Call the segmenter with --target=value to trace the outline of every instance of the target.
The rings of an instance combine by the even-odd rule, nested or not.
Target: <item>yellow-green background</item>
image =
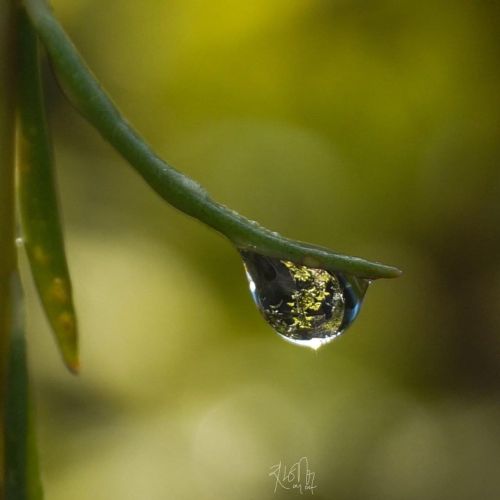
[[[261,319],[250,298],[239,256],[223,238],[164,204],[70,107],[51,82],[48,95],[54,134],[69,259],[80,317],[82,373],[77,379],[64,372],[36,300],[28,301],[30,354],[37,399],[42,466],[47,500],[281,499],[298,496],[297,491],[275,490],[269,467],[279,462],[290,465],[305,455],[316,476],[315,498],[333,500],[500,499],[499,311],[500,293],[500,69],[500,3],[492,1],[448,0],[399,1],[303,0],[211,1],[189,0],[56,0],[54,9],[88,62],[123,111],[162,156],[206,187],[215,199],[285,235],[402,267],[402,279],[376,282],[368,292],[362,314],[344,337],[316,353],[284,343]]]

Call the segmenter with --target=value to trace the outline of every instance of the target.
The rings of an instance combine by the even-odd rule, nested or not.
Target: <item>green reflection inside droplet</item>
[[[341,334],[352,322],[358,314],[360,305],[369,282],[344,275],[340,273],[335,274],[323,269],[313,268],[247,251],[241,251],[252,295],[257,306],[268,323],[285,339],[299,345],[304,345],[316,349]]]

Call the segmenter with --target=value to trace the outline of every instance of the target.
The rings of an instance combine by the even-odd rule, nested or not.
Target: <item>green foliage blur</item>
[[[338,500],[500,499],[499,311],[500,299],[500,140],[500,3],[480,0],[424,0],[416,2],[342,0],[202,1],[192,0],[54,0],[55,10],[94,72],[129,119],[165,159],[201,183],[219,201],[285,235],[403,268],[403,278],[372,284],[359,319],[343,337],[316,353],[284,343],[264,322],[251,301],[239,256],[222,237],[164,204],[105,142],[71,109],[50,79],[49,105],[55,143],[69,261],[80,319],[82,374],[76,379],[65,372],[33,292],[28,305],[30,354],[36,388],[41,456],[46,496],[49,500],[283,499],[300,495],[298,489],[284,490],[269,474],[274,464],[292,465],[305,456],[315,476],[314,498]]]

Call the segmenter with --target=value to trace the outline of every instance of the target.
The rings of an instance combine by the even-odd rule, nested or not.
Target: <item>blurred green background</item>
[[[55,10],[89,64],[126,115],[163,157],[206,187],[215,199],[285,235],[402,267],[402,279],[373,283],[359,319],[343,337],[316,353],[284,343],[260,317],[251,300],[239,256],[222,237],[164,204],[65,102],[52,80],[49,93],[69,257],[80,316],[82,373],[77,379],[65,373],[36,300],[28,301],[29,330],[46,494],[49,500],[278,499],[299,496],[298,490],[275,489],[270,467],[280,462],[290,466],[305,455],[315,476],[317,499],[500,499],[499,311],[500,293],[500,140],[500,3],[492,1],[423,0],[419,2],[330,0],[215,1],[179,0],[55,0]]]

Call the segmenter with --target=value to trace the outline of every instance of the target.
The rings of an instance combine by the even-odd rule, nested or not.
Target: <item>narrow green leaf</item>
[[[15,114],[16,62],[17,58],[16,43],[16,8],[13,1],[0,1],[0,498],[5,498],[5,469],[4,465],[5,451],[5,444],[3,423],[5,419],[5,396],[7,369],[7,352],[11,327],[11,316],[10,277],[16,266],[16,254],[14,242],[14,222],[15,218],[14,201],[14,176],[15,156],[14,152],[15,136]]]
[[[8,363],[6,411],[5,418],[5,490],[6,500],[41,500],[43,496],[38,466],[38,459],[35,435],[35,421],[30,392],[27,364],[26,345],[24,334],[22,296],[18,277],[15,273],[11,286],[11,293],[13,308],[13,316]]]
[[[78,372],[78,358],[76,317],[73,304],[71,284],[66,259],[55,184],[53,152],[47,128],[40,71],[40,53],[37,37],[26,15],[22,12],[19,27],[20,60],[18,158],[18,182],[19,202],[23,237],[34,280],[42,304],[55,336],[64,361],[71,372]]]

